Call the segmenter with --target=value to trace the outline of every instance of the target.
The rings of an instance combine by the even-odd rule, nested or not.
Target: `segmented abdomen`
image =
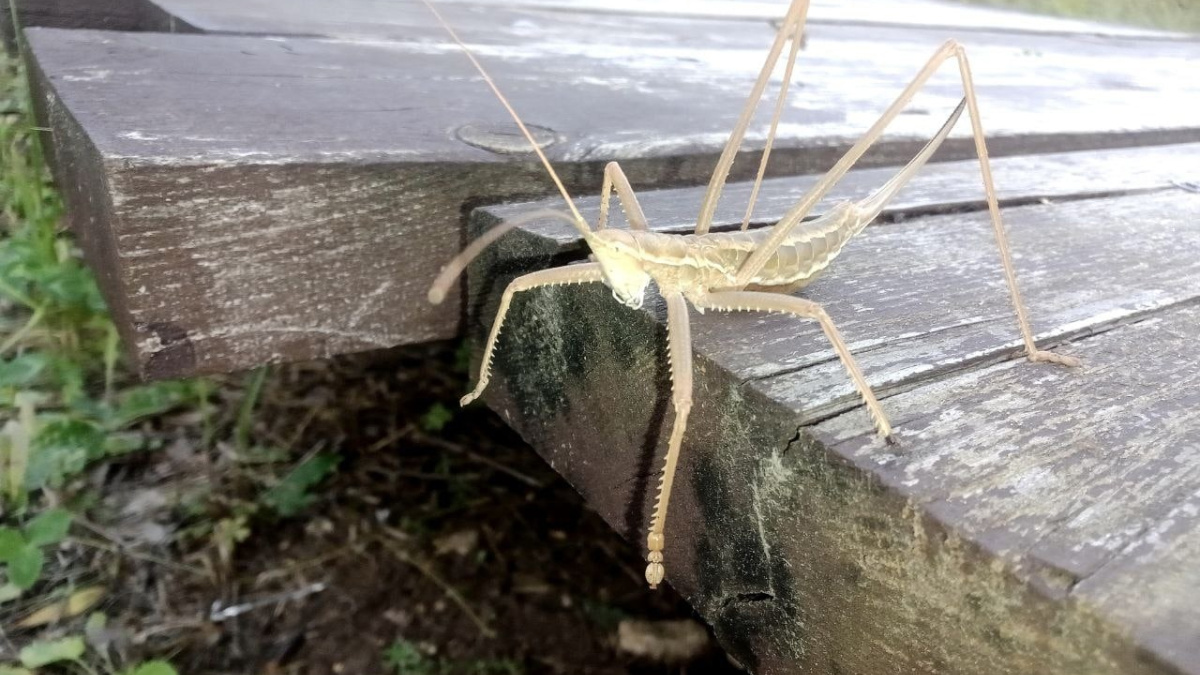
[[[761,247],[771,232],[771,227],[752,231],[680,236],[651,235],[641,243],[646,260],[654,269],[651,273],[661,284],[665,278],[675,278],[685,286],[698,285],[708,290],[731,289],[738,270],[753,251]],[[799,287],[815,278],[839,254],[842,249],[865,225],[852,204],[840,205],[821,217],[799,225],[767,261],[764,267],[750,282],[753,287]]]

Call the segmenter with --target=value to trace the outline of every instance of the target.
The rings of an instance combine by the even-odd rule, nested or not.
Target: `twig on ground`
[[[413,439],[421,443],[431,445],[447,451],[462,455],[508,475],[534,488],[540,489],[545,486],[542,482],[494,460],[469,450],[453,442],[414,430],[412,435]]]
[[[482,635],[489,638],[495,638],[497,634],[470,606],[462,595],[456,589],[437,574],[425,563],[417,559],[400,545],[397,540],[403,540],[403,535],[388,528],[384,528],[384,532],[391,538],[380,537],[378,541],[401,561],[411,566],[442,589],[446,596],[457,605],[477,627]]]
[[[101,537],[107,541],[101,541],[73,535],[70,540],[81,545],[134,559],[159,565],[178,571],[205,578],[208,574],[203,570],[188,565],[150,554],[137,551],[128,546],[117,537],[99,526],[81,517],[76,516],[74,522]]]
[[[295,590],[267,595],[239,604],[222,607],[220,600],[214,600],[209,613],[209,620],[215,622],[222,622],[226,620],[263,607],[280,604],[301,599],[310,595],[322,592],[328,588],[328,584],[322,581],[313,583]]]

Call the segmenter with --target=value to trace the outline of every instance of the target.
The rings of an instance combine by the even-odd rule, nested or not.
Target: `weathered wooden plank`
[[[317,0],[26,0],[17,3],[19,26],[113,30],[327,36],[352,35],[384,35],[411,20],[412,10],[402,6],[411,0],[343,0],[335,10]],[[911,0],[902,7],[886,0],[816,0],[810,9],[810,20],[815,23],[830,23],[935,27],[961,32],[978,30],[1068,34],[1161,39],[1189,39],[1186,34],[1058,18],[934,0]],[[621,21],[604,21],[629,15],[662,16],[677,19],[715,19],[757,21],[775,21],[787,10],[784,0],[751,2],[740,0],[695,0],[651,3],[554,0],[524,0],[519,3],[491,0],[441,0],[442,4],[457,3],[490,13],[530,10],[581,12],[602,25],[611,22],[613,31],[621,32]],[[0,0],[0,30],[7,50],[15,51],[10,0]]]
[[[885,305],[862,294],[831,296],[815,289],[809,296],[823,303],[844,303],[851,308],[875,308],[875,315],[892,314],[897,318],[875,322],[855,313],[839,323],[861,349],[870,351],[863,364],[876,372],[874,385],[886,391],[902,390],[943,369],[1004,358],[1020,347],[986,216],[980,214],[966,218],[934,218],[902,230],[877,230],[854,255],[849,250],[843,263],[868,276],[896,276],[896,292]],[[1101,330],[1115,322],[1128,321],[1156,308],[1190,300],[1196,289],[1194,274],[1200,274],[1200,231],[1188,223],[1178,223],[1176,210],[1196,212],[1200,207],[1193,194],[1174,193],[1121,199],[1072,202],[1043,208],[1014,209],[1007,220],[1013,231],[1013,245],[1020,252],[1018,266],[1032,270],[1022,284],[1028,304],[1039,309],[1033,314],[1034,331],[1050,341]],[[766,348],[762,350],[780,375],[765,375],[769,368],[758,365],[750,377],[763,373],[755,386],[817,420],[856,405],[848,391],[830,385],[834,363],[819,365]],[[939,334],[938,346],[929,345],[925,335],[932,330]],[[1091,223],[1086,234],[1072,231],[1079,223]],[[963,249],[949,243],[951,238],[965,242]],[[1130,235],[1131,225],[1137,223],[1136,235]]]
[[[72,210],[81,227],[93,227],[91,251],[136,362],[147,377],[242,368],[276,360],[307,358],[455,335],[460,321],[456,305],[429,307],[424,292],[439,264],[460,246],[462,205],[546,192],[548,185],[512,136],[504,113],[453,46],[431,40],[426,9],[412,5],[411,41],[270,39],[33,30],[31,40],[44,123],[55,129],[53,158],[60,183],[78,186]],[[772,29],[762,22],[710,21],[697,41],[694,23],[647,17],[626,21],[626,32],[641,43],[597,42],[595,27],[571,13],[543,12],[557,39],[530,43],[528,20],[457,5],[447,8],[468,38],[493,41],[478,48],[517,106],[554,141],[547,150],[574,190],[595,190],[604,161],[620,158],[637,186],[702,184],[737,112]],[[995,153],[1200,139],[1200,127],[1189,111],[1200,106],[1200,86],[1175,76],[1200,52],[1200,44],[1164,41],[1125,45],[1146,57],[1113,56],[1111,46],[1091,38],[978,33],[975,62]],[[935,38],[919,31],[827,25],[810,35],[801,94],[781,131],[772,171],[784,174],[823,169],[851,142],[930,52]],[[955,74],[946,72],[865,163],[895,163],[912,152],[958,95]],[[1050,78],[1043,87],[1012,87],[1011,73],[1038,67]],[[970,154],[970,143],[960,132],[946,144],[947,157]],[[736,166],[734,175],[748,176],[755,166],[749,160]],[[751,132],[751,148],[763,138],[765,123]]]
[[[1138,639],[1152,655],[1184,672],[1200,672],[1200,610],[1195,559],[1200,528],[1195,506],[1200,487],[1200,375],[1192,365],[1200,355],[1195,340],[1200,311],[1194,303],[1072,345],[1072,352],[1088,359],[1083,373],[1038,368],[1012,362],[976,371],[886,401],[901,423],[904,451],[890,454],[862,437],[852,414],[817,426],[815,436],[920,509],[1005,560],[1054,597],[1075,600]]]
[[[18,1],[18,22],[21,27],[38,26],[53,26],[67,28],[85,27],[118,30],[134,30],[140,26],[142,0],[41,0],[35,3]],[[6,50],[10,53],[16,52],[16,36],[13,22],[11,0],[0,0],[0,30]]]
[[[50,27],[80,29],[125,30],[150,30],[172,32],[195,32],[194,28],[165,11],[151,0],[17,0],[17,23],[21,28],[32,27]],[[16,42],[11,5],[12,0],[0,0],[0,30],[6,51],[16,54]]]
[[[207,32],[253,33],[321,36],[382,35],[412,22],[411,0],[343,0],[335,10],[319,0],[151,0],[166,13]],[[861,25],[895,25],[958,31],[997,31],[1149,38],[1189,38],[1185,34],[1075,20],[934,0],[909,0],[901,5],[887,0],[816,0],[810,7],[810,22]],[[595,31],[602,36],[611,20],[624,20],[634,16],[692,20],[703,19],[754,21],[776,21],[786,12],[787,0],[748,2],[744,0],[674,0],[649,3],[626,0],[519,0],[441,0],[440,5],[456,4],[469,6],[474,13],[514,12],[537,20],[549,11],[560,15],[566,11],[586,15],[587,21],[599,21]],[[611,27],[618,34],[624,33],[618,24]]]
[[[1013,241],[1022,264],[1043,271],[1023,283],[1028,301],[1035,305],[1034,327],[1044,339],[1056,340],[1101,328],[1089,319],[1104,315],[1106,323],[1129,320],[1151,309],[1186,300],[1195,290],[1190,272],[1200,270],[1200,241],[1162,224],[1170,205],[1192,209],[1193,200],[1181,191],[1119,200],[1077,200],[1082,196],[1172,188],[1170,182],[1199,168],[1196,145],[1005,158],[994,163],[1003,203],[1013,204],[1070,199],[1045,208],[1013,210],[1007,220],[1018,229]],[[842,255],[833,273],[892,278],[886,300],[871,286],[812,286],[805,295],[828,305],[845,338],[858,350],[877,390],[886,394],[908,388],[945,370],[1006,357],[1020,347],[986,213],[926,218],[908,227],[872,229]],[[859,400],[816,325],[796,325],[792,319],[777,315],[759,318],[752,333],[718,316],[696,317],[693,333],[697,346],[749,386],[793,407],[805,421],[819,420],[859,406]],[[885,218],[923,212],[983,208],[975,161],[936,164],[914,180],[885,213]],[[650,192],[642,205],[653,224],[664,231],[686,231],[703,189]],[[773,222],[796,201],[812,180],[780,179],[765,185],[759,221]],[[579,249],[579,236],[558,222],[534,223],[525,230],[547,257],[561,257]],[[864,197],[893,173],[888,168],[854,172],[825,203]],[[731,186],[719,217],[737,223],[750,186]],[[490,213],[503,218],[553,202],[495,208]],[[1138,274],[1112,275],[1114,259],[1130,260]],[[1077,222],[1096,223],[1085,232],[1062,240],[1061,231]],[[1065,278],[1088,280],[1070,295],[1057,292]],[[1126,234],[1129,223],[1140,222],[1152,232],[1133,238]],[[580,201],[587,216],[598,210],[598,199]]]
[[[1192,494],[1182,496],[1173,507],[1158,514],[1152,522],[1147,522],[1139,535],[1124,542],[1124,547],[1089,577],[1076,583],[1070,594],[1081,601],[1098,606],[1122,622],[1137,639],[1155,652],[1182,666],[1184,672],[1195,669],[1200,657],[1197,648],[1200,642],[1194,590],[1199,587],[1200,527],[1195,520],[1200,510],[1193,480]],[[1176,457],[1190,457],[1195,465],[1195,441],[1183,448],[1188,454]],[[1141,486],[1135,483],[1117,497],[1126,500]],[[1184,476],[1194,479],[1194,465]],[[1089,514],[1082,512],[1075,517],[1083,521]],[[1175,492],[1184,492],[1183,480]]]
[[[1200,173],[1200,143],[1010,156],[991,161],[1000,201],[1008,206],[1165,190],[1188,181],[1187,177]],[[970,159],[933,163],[922,169],[884,210],[882,220],[899,220],[911,213],[982,210],[985,205],[978,160]],[[685,233],[694,229],[694,220],[705,186],[646,191],[638,197],[654,231]],[[762,184],[752,221],[755,226],[772,224],[800,200],[821,175],[809,175],[767,179]],[[863,199],[895,174],[896,167],[852,169],[814,210],[814,217],[838,201]],[[575,230],[557,221],[534,221],[521,228],[531,236],[541,237],[561,255],[582,249],[583,241]],[[737,225],[742,219],[752,186],[750,181],[727,184],[715,216],[716,227]],[[560,208],[554,200],[493,206],[488,211],[500,219],[537,209]],[[588,195],[574,199],[582,214],[592,223],[599,214],[600,198]],[[611,217],[616,226],[624,225],[623,213],[615,208]]]
[[[910,219],[869,229],[805,295],[826,302],[874,385],[883,384],[883,404],[900,431],[898,450],[874,441],[866,414],[856,409],[811,426],[812,410],[838,398],[845,375],[805,324],[729,315],[693,315],[698,393],[672,507],[667,554],[669,578],[714,625],[729,649],[759,671],[1010,673],[1197,672],[1194,573],[1184,562],[1195,541],[1195,517],[1181,500],[1193,499],[1200,481],[1192,454],[1200,383],[1183,364],[1196,360],[1200,196],[1180,190],[1007,208],[1021,280],[1037,326],[1059,328],[1071,343],[1060,348],[1085,359],[1082,372],[1009,360],[1015,336],[982,214],[914,216],[937,177],[901,196]],[[669,425],[661,308],[633,313],[612,302],[606,288],[569,288],[530,293],[513,304],[488,400],[615,526],[639,542],[652,505],[660,447]],[[574,253],[536,228],[499,245],[472,278],[475,311],[488,318],[506,276]],[[1087,176],[1066,170],[1021,177],[997,164],[999,184],[1034,186],[1044,174],[1047,197]],[[1135,168],[1133,188],[1149,187],[1188,165],[1182,147],[1160,176]],[[765,363],[784,356],[789,364],[756,365],[751,351],[756,345]],[[1185,596],[1138,601],[1146,593],[1167,591]],[[1156,533],[1177,531],[1170,542],[1154,549]],[[688,201],[665,195],[648,210]],[[658,220],[684,223],[690,210]],[[490,209],[478,224],[494,221],[502,209]]]

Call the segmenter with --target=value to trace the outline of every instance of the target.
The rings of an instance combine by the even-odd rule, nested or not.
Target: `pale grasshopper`
[[[829,315],[820,305],[792,294],[815,279],[855,235],[862,231],[940,146],[965,108],[969,114],[987,202],[1010,295],[1028,359],[1077,366],[1075,358],[1037,349],[1018,287],[995,191],[970,69],[964,48],[952,39],[942,45],[869,130],[771,229],[747,230],[775,136],[802,41],[809,0],[793,0],[739,118],[718,161],[702,201],[693,235],[675,235],[651,232],[638,201],[622,169],[615,161],[605,166],[600,214],[594,230],[588,227],[550,163],[517,114],[477,59],[428,0],[423,0],[464,52],[514,119],[566,201],[572,215],[545,211],[512,220],[485,233],[447,265],[429,292],[431,302],[440,302],[457,276],[480,251],[513,228],[534,218],[558,217],[575,226],[591,250],[595,262],[536,271],[513,280],[505,291],[483,352],[478,385],[460,401],[464,406],[479,396],[488,383],[496,341],[515,293],[545,286],[602,283],[610,287],[616,300],[633,309],[640,308],[651,280],[666,301],[674,421],[649,532],[646,578],[652,588],[664,579],[663,555],[666,517],[684,432],[692,402],[692,351],[688,313],[689,302],[696,310],[776,312],[817,321],[858,389],[880,435],[893,442],[892,427]],[[958,65],[965,97],[925,147],[891,179],[863,201],[839,203],[816,219],[804,220],[813,208],[880,137],[884,130],[944,62],[953,59]],[[741,232],[709,233],[721,190],[769,80],[786,46],[789,56]],[[615,190],[631,229],[606,229],[609,203]]]

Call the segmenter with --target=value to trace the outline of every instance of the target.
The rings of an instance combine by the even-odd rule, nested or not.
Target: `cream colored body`
[[[694,303],[703,295],[713,292],[732,290],[759,290],[777,292],[793,292],[804,287],[825,270],[851,239],[866,227],[869,215],[851,203],[841,203],[823,216],[796,227],[745,286],[738,284],[737,274],[753,252],[761,248],[771,231],[767,229],[702,234],[676,235],[637,230],[602,230],[593,234],[589,243],[606,276],[605,283],[614,288],[646,289],[644,283],[652,278],[662,292],[677,291]],[[638,261],[636,266],[610,264],[611,259]],[[626,270],[633,266],[637,270],[631,275]]]

